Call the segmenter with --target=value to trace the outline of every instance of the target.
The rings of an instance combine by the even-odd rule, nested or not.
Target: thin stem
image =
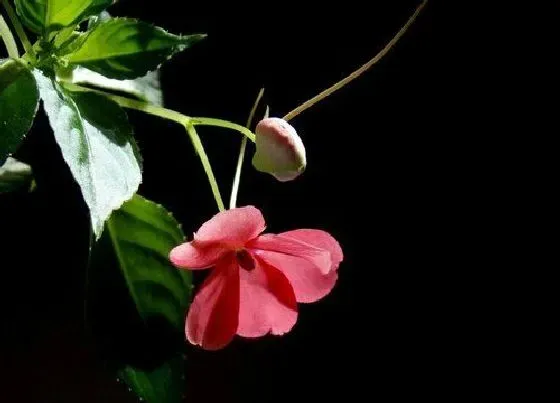
[[[84,92],[93,92],[104,96],[112,100],[121,106],[131,109],[142,111],[148,114],[171,120],[183,125],[186,125],[190,123],[190,118],[187,116],[173,110],[168,109],[156,106],[145,102],[139,101],[124,97],[110,94],[103,91],[84,87],[67,82],[63,82],[64,87],[71,91]]]
[[[289,121],[304,111],[343,87],[358,77],[367,70],[382,59],[404,34],[417,17],[426,4],[428,0],[423,0],[416,10],[406,23],[388,43],[381,51],[365,64],[351,74],[302,104],[284,116],[284,120]]]
[[[25,52],[30,55],[30,56],[35,61],[35,53],[33,49],[32,45],[27,36],[24,29],[17,16],[14,10],[7,0],[1,0],[4,7],[10,19],[19,38],[23,45]]]
[[[116,102],[121,106],[131,109],[142,111],[146,113],[166,119],[174,121],[183,125],[193,124],[194,125],[203,125],[221,127],[231,129],[239,132],[254,142],[256,137],[250,130],[240,125],[224,120],[212,118],[200,117],[189,117],[173,110],[160,107],[145,102],[110,94],[103,91],[84,87],[67,82],[62,83],[68,89],[72,91],[84,91],[97,93],[106,97]]]
[[[191,121],[193,125],[202,125],[220,127],[226,128],[238,131],[243,134],[253,142],[255,141],[255,137],[253,133],[249,129],[235,123],[224,120],[212,118],[200,117],[192,117]]]
[[[141,111],[156,116],[177,122],[185,128],[200,159],[209,182],[218,207],[220,211],[224,210],[224,204],[220,194],[219,189],[208,158],[206,154],[201,141],[193,125],[193,119],[173,110],[155,106],[144,102],[134,100],[124,97],[109,94],[102,91],[86,88],[69,83],[63,83],[66,88],[73,91],[82,91],[98,93],[114,101],[124,107]],[[201,119],[213,121],[217,119],[197,118],[200,122]]]
[[[19,59],[19,55],[16,43],[12,33],[2,15],[0,15],[0,35],[6,47],[9,57],[13,59]]]
[[[214,175],[208,158],[205,152],[201,141],[195,129],[193,124],[186,124],[185,127],[193,145],[200,159],[209,181],[215,200],[220,211],[224,211],[225,209],[224,205],[219,189],[217,182]]]
[[[191,118],[176,111],[156,106],[143,102],[130,99],[125,97],[107,94],[102,91],[94,90],[95,92],[100,93],[119,104],[120,106],[141,111],[151,115],[174,121],[183,125],[187,125],[191,123]]]
[[[238,191],[239,188],[241,171],[245,153],[247,141],[247,137],[243,137],[241,141],[240,151],[239,153],[238,160],[230,197],[230,209],[234,209],[236,207]],[[247,121],[246,126],[249,130],[255,113],[258,105],[264,93],[264,88],[261,88],[258,94],[253,106],[251,110]]]
[[[229,209],[235,209],[237,202],[237,198],[240,181],[240,176],[243,162],[246,148],[247,140],[245,136],[241,141],[240,149],[234,179],[232,186],[232,192],[231,190]]]

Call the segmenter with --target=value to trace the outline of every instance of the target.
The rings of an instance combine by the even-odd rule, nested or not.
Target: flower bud
[[[259,122],[255,130],[255,138],[256,150],[252,162],[253,165],[258,171],[271,174],[278,180],[282,182],[293,180],[305,170],[306,164],[306,155],[305,148],[301,139],[294,128],[281,118],[265,118]]]

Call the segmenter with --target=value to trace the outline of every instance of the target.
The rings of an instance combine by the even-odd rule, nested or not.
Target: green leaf
[[[89,209],[92,227],[97,240],[100,236],[105,222],[114,210],[118,209],[123,203],[131,198],[137,190],[141,181],[141,162],[137,146],[133,138],[133,131],[125,113],[117,104],[100,95],[89,93],[71,93],[62,88],[59,84],[43,75],[39,70],[34,70],[44,108],[63,156],[81,190],[82,195]]]
[[[75,67],[67,78],[75,84],[96,89],[100,89],[116,93],[117,95],[130,96],[136,99],[158,106],[163,106],[163,94],[161,89],[160,74],[159,70],[153,71],[149,71],[145,76],[130,80],[120,80],[108,78],[96,72],[83,67]],[[108,21],[113,18],[108,12],[104,11],[98,15],[94,16],[89,19],[88,29],[91,29],[100,23]]]
[[[77,67],[73,70],[71,79],[73,83],[94,88],[112,91],[121,94],[131,96],[137,99],[159,106],[163,106],[163,94],[161,89],[160,74],[159,70],[147,73],[145,76],[131,80],[122,80],[110,79],[100,74],[85,68]]]
[[[202,34],[179,36],[168,33],[161,28],[134,19],[122,18],[114,18],[95,25],[92,30],[85,35],[79,48],[62,59],[72,65],[78,65],[99,73],[109,78],[120,79],[130,79],[140,77],[153,70],[176,53],[186,49],[207,36]]]
[[[112,0],[15,0],[16,9],[23,22],[29,29],[38,34],[46,36],[49,32],[56,31],[73,24],[79,23],[92,15],[99,13],[112,4]]]
[[[100,23],[106,21],[110,20],[112,18],[111,14],[106,11],[104,11],[99,14],[94,16],[90,17],[88,22],[87,29],[89,30],[91,29]]]
[[[149,403],[178,403],[182,401],[185,380],[183,378],[184,371],[183,368],[183,359],[181,355],[177,355],[160,366],[152,370],[139,370],[129,366],[119,371],[119,375],[137,395]]]
[[[39,92],[34,78],[31,72],[22,64],[14,60],[0,61],[0,166],[11,153],[15,152],[32,125],[39,105]]]
[[[75,31],[77,25],[71,25],[58,32],[53,41],[54,48],[57,49],[63,48],[75,40],[79,37],[80,33]]]
[[[9,156],[4,165],[0,165],[0,194],[16,191],[26,187],[30,189],[33,178],[32,169],[29,165],[19,161]]]
[[[177,222],[163,207],[147,200],[140,196],[136,195],[118,210],[113,213],[107,224],[108,234],[111,239],[120,268],[126,280],[132,298],[141,317],[147,321],[151,315],[162,316],[171,324],[178,329],[183,329],[185,310],[188,306],[191,287],[190,272],[175,268],[168,259],[168,255],[172,248],[185,241],[185,237]]]
[[[57,56],[60,54],[65,54],[70,53],[75,50],[81,45],[81,41],[86,34],[80,32],[74,31],[67,39],[67,40],[63,42],[61,41],[54,44],[59,46],[53,51]],[[59,68],[63,68],[69,71],[73,68],[70,66],[61,64],[57,64]]]
[[[98,307],[94,329],[99,329],[97,335],[101,339],[111,339],[107,344],[113,346],[114,352],[111,356],[118,357],[117,374],[141,397],[149,403],[180,403],[184,385],[183,374],[184,326],[186,313],[189,306],[192,288],[190,271],[176,269],[167,258],[171,249],[184,241],[185,237],[176,220],[163,207],[140,196],[136,195],[115,212],[107,222],[107,229],[92,251],[92,286],[94,298],[89,304]],[[106,312],[101,311],[100,305],[105,306]]]

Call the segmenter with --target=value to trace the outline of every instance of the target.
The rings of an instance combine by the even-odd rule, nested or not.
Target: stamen
[[[239,264],[242,268],[248,271],[251,271],[255,269],[255,263],[251,255],[247,250],[243,249],[236,252],[236,257]]]

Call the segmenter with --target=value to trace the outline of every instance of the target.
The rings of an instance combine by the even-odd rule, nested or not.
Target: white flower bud
[[[293,180],[305,170],[306,166],[306,155],[305,148],[301,139],[294,128],[281,118],[265,118],[259,122],[255,130],[256,140],[255,138],[256,150],[252,162],[253,165],[258,171],[271,174],[278,180],[282,182]]]

